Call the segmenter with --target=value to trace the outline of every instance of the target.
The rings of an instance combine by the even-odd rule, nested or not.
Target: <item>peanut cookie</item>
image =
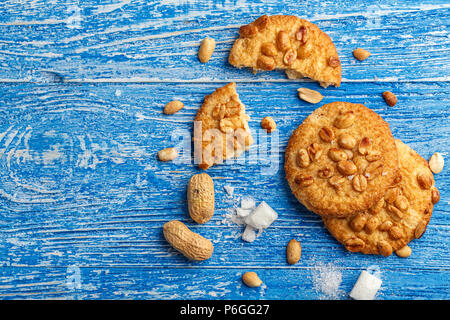
[[[400,167],[399,174],[393,186],[391,186],[377,204],[368,210],[345,218],[323,218],[325,225],[334,237],[343,244],[347,250],[354,252],[361,252],[365,254],[379,254],[387,256],[404,247],[415,238],[420,238],[425,231],[432,215],[433,205],[439,201],[439,192],[434,186],[434,179],[432,173],[428,167],[427,162],[412,149],[400,141],[396,139]]]
[[[231,83],[223,87],[217,89],[211,94],[206,96],[202,105],[198,111],[194,121],[194,154],[195,162],[201,169],[206,169],[215,164],[222,163],[225,158],[237,157],[250,147],[253,143],[253,139],[248,124],[250,117],[245,114],[245,107],[240,100],[236,91],[236,83]]]
[[[292,79],[306,77],[316,80],[324,87],[330,85],[339,86],[341,81],[341,64],[335,47],[329,36],[322,31],[314,24],[295,16],[281,15],[268,16],[264,15],[248,25],[242,26],[239,30],[240,37],[235,42],[230,52],[229,63],[237,68],[250,67],[255,71],[263,71],[277,69],[285,70],[288,77]]]
[[[286,178],[295,197],[308,209],[322,216],[342,217],[366,210],[372,206],[383,196],[387,189],[393,182],[398,173],[398,159],[396,146],[388,124],[377,114],[363,105],[344,102],[333,102],[317,109],[303,121],[301,125],[295,130],[290,138],[285,155],[285,166]]]

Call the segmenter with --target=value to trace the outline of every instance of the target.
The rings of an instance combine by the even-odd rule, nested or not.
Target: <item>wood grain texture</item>
[[[330,299],[315,287],[314,275],[321,264],[333,263],[342,273],[341,298],[346,299],[361,270],[373,265],[381,268],[383,283],[378,299],[450,299],[449,228],[449,166],[435,177],[441,196],[425,236],[411,243],[413,254],[408,258],[368,256],[346,252],[324,228],[320,219],[297,202],[284,179],[284,150],[291,133],[317,106],[297,99],[297,87],[302,86],[320,91],[324,96],[322,104],[341,100],[365,104],[387,120],[395,137],[402,139],[427,160],[436,150],[447,157],[450,126],[448,66],[448,25],[450,8],[445,1],[424,1],[414,4],[398,1],[369,4],[362,1],[288,2],[281,7],[277,1],[124,1],[112,1],[100,6],[94,1],[38,1],[26,2],[8,0],[0,10],[0,193],[0,295],[3,299],[190,299]],[[250,71],[233,69],[226,61],[239,26],[265,13],[281,13],[308,17],[333,37],[343,63],[344,81],[340,88],[324,89],[309,81],[287,81],[283,74],[276,72],[253,75]],[[186,187],[190,177],[199,171],[188,153],[171,163],[159,163],[156,151],[171,146],[189,149],[192,121],[205,96],[231,80],[237,81],[237,90],[251,118],[249,124],[256,140],[251,152],[260,152],[262,157],[215,166],[206,171],[213,177],[216,193],[215,216],[206,225],[197,225],[190,218],[187,208]],[[245,194],[265,201],[278,212],[280,218],[251,244],[240,239],[243,227],[231,223],[227,216]],[[211,259],[200,263],[190,262],[171,248],[162,235],[162,225],[172,219],[182,220],[190,228],[213,241],[215,249]],[[209,64],[199,64],[196,54],[199,43],[206,35],[214,37],[217,42],[216,50]],[[292,267],[285,262],[285,246],[293,236],[303,243],[302,261]],[[241,284],[239,275],[248,270],[257,271],[265,285],[256,291]],[[260,120],[271,115],[277,123],[278,142],[260,131]],[[186,106],[174,116],[161,113],[165,104],[174,99],[182,100]],[[350,53],[357,45],[372,51],[372,56],[364,62],[355,61]],[[388,89],[398,96],[397,106],[389,108],[380,94]],[[235,187],[234,196],[227,195],[224,186]],[[72,17],[79,11],[80,23]]]
[[[231,80],[248,81],[273,79],[286,80],[283,73],[263,73],[253,77],[250,71],[243,72],[230,66],[227,62],[228,54],[233,42],[238,36],[238,27],[251,21],[263,14],[294,14],[311,20],[331,36],[341,57],[344,81],[379,80],[428,80],[438,78],[448,81],[448,74],[441,69],[448,67],[449,42],[448,35],[450,6],[447,1],[426,1],[419,3],[388,1],[379,2],[355,1],[345,5],[342,1],[288,1],[281,7],[278,1],[113,1],[124,5],[107,10],[95,1],[57,1],[46,10],[48,3],[42,0],[27,4],[21,1],[6,1],[4,20],[0,25],[0,69],[3,79],[26,81],[41,81],[39,70],[56,70],[68,81],[131,81],[135,82],[150,81],[227,81]],[[206,36],[213,37],[217,43],[214,56],[206,66],[198,62],[196,55],[201,40]],[[350,53],[358,46],[363,47],[372,53],[371,60],[363,62],[355,61]]]
[[[74,272],[67,268],[0,268],[1,299],[150,299],[154,300],[169,299],[183,300],[188,298],[192,299],[213,300],[231,298],[242,300],[256,300],[273,299],[280,296],[279,291],[283,288],[282,299],[289,300],[315,299],[326,300],[331,298],[317,287],[315,279],[317,271],[314,266],[301,268],[277,268],[251,269],[257,272],[263,282],[260,288],[248,288],[241,282],[241,275],[250,269],[240,267],[227,270],[210,268],[132,268],[80,268],[80,285],[74,285],[71,279]],[[426,269],[421,275],[404,268],[380,274],[383,282],[376,299],[389,300],[408,299],[412,300],[424,298],[416,294],[420,291],[426,298],[431,296],[437,299],[448,299],[447,288],[449,283],[441,282],[430,288],[427,284],[444,275],[443,271]],[[359,276],[361,270],[343,267],[339,265],[338,270],[343,274],[341,286],[336,298],[345,299]],[[403,289],[399,291],[389,290],[392,286]],[[196,279],[195,283],[192,282],[192,277]]]

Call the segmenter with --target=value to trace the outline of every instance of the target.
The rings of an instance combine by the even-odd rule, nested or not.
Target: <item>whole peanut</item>
[[[173,220],[164,224],[163,229],[163,233],[165,238],[172,246],[174,248],[190,260],[201,261],[209,259],[213,252],[213,245],[211,241],[198,234],[193,232],[185,225],[181,221]]]

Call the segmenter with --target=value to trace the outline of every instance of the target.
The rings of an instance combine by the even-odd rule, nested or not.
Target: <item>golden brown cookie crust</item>
[[[248,124],[250,117],[245,114],[245,106],[240,100],[236,90],[236,84],[233,82],[215,90],[212,94],[208,95],[204,98],[204,102],[198,111],[194,121],[194,157],[200,168],[206,169],[215,164],[221,163],[226,159],[239,156],[253,144],[253,139]],[[201,125],[201,130],[197,130]],[[197,134],[201,132],[201,137]]]
[[[398,159],[396,146],[388,124],[377,114],[363,105],[344,102],[333,102],[317,109],[303,121],[301,125],[291,135],[285,154],[285,168],[286,178],[295,197],[308,209],[322,216],[342,217],[366,210],[372,206],[383,196],[387,189],[393,182],[398,173]]]
[[[367,254],[380,254],[387,256],[397,250],[402,248],[415,238],[420,238],[425,231],[432,214],[433,206],[439,199],[439,192],[434,186],[434,179],[426,161],[412,149],[400,141],[396,140],[398,150],[400,167],[399,175],[395,183],[386,193],[375,206],[365,212],[353,215],[346,218],[323,218],[325,225],[333,236],[345,246],[347,250]]]
[[[240,28],[239,32],[240,36],[235,42],[230,52],[229,63],[237,68],[250,67],[255,71],[263,71],[277,69],[287,70],[287,74],[294,74],[298,77],[307,77],[319,81],[322,86],[334,85],[339,87],[341,80],[341,64],[335,47],[330,37],[322,31],[313,23],[295,16],[283,15],[268,16],[264,15],[253,22]]]

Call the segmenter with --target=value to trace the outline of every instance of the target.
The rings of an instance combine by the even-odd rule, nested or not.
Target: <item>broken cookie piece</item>
[[[206,96],[194,120],[194,161],[201,169],[206,169],[215,164],[220,164],[225,159],[239,156],[253,144],[253,139],[248,124],[250,117],[245,114],[245,107],[240,100],[236,90],[236,85],[234,82],[215,90],[212,94]]]
[[[317,81],[324,87],[331,85],[338,87],[341,81],[341,64],[335,47],[329,36],[322,31],[314,24],[295,16],[281,15],[268,16],[264,15],[248,25],[242,26],[239,30],[240,37],[235,42],[230,52],[229,63],[237,68],[249,67],[256,71],[284,70],[290,79],[307,77]]]

